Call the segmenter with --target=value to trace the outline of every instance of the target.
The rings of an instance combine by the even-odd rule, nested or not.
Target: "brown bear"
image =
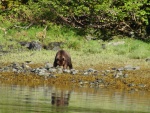
[[[69,56],[69,52],[68,54],[65,50],[59,50],[56,54],[55,59],[53,65],[53,67],[62,66],[63,66],[63,69],[67,69],[68,66],[70,70],[71,69],[73,68],[70,55]]]

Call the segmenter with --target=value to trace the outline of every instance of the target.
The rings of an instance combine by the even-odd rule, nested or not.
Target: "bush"
[[[150,27],[149,18],[150,13],[149,1],[147,0],[124,0],[119,1],[113,0],[101,0],[93,1],[87,0],[89,1],[81,0],[80,2],[76,1],[51,0],[26,0],[26,2],[21,1],[19,0],[13,1],[6,0],[0,2],[2,3],[0,8],[3,9],[0,13],[8,19],[9,19],[17,24],[21,25],[25,25],[31,23],[33,23],[37,25],[42,25],[42,26],[51,22],[58,24],[70,26],[79,29],[77,32],[81,30],[83,34],[87,33],[88,34],[92,29],[92,35],[96,35],[98,38],[106,40],[110,39],[112,36],[117,35],[119,34],[136,38],[145,40],[149,40],[149,35],[150,35],[149,31]]]

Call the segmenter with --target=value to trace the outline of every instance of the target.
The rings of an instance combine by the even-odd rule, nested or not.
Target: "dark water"
[[[70,89],[50,87],[45,86],[30,88],[32,87],[12,86],[4,85],[0,85],[0,113],[143,113],[145,112],[150,113],[150,92],[144,92],[140,91],[136,92],[131,92],[117,91],[105,89],[79,88],[74,88]]]

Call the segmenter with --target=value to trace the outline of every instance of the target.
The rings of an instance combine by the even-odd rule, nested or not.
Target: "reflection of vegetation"
[[[71,94],[70,102],[71,102],[68,107],[64,106],[55,107],[57,106],[52,106],[51,101],[51,97],[53,92],[58,92],[62,89],[67,92],[70,91],[67,89],[52,87],[45,87],[47,86],[39,87],[35,87],[19,86],[15,85],[11,86],[4,85],[0,85],[1,90],[0,95],[1,99],[0,104],[1,112],[4,113],[8,113],[12,112],[19,113],[29,113],[33,112],[52,113],[78,113],[98,113],[102,112],[109,113],[127,113],[125,112],[132,113],[141,113],[137,111],[140,111],[141,111],[145,113],[148,109],[148,105],[144,105],[147,103],[150,104],[147,102],[143,102],[145,100],[145,99],[149,99],[149,95],[144,93],[145,94],[141,94],[141,92],[129,93],[123,92],[116,90],[114,90],[91,88],[86,89],[82,88],[72,88],[70,89],[74,91]],[[127,107],[131,108],[132,112],[128,109],[125,108]],[[131,106],[131,103],[135,103],[133,104]],[[142,102],[142,105],[141,103],[138,102]],[[90,90],[92,91],[87,91]],[[122,104],[117,104],[120,103]]]
[[[70,113],[74,113],[75,111],[75,113],[79,111],[81,111],[78,113],[86,113],[84,112],[89,113],[127,113],[125,112],[132,113],[142,113],[140,112],[136,112],[138,111],[134,112],[129,110],[124,111],[118,110],[114,110],[102,109],[96,108],[98,109],[85,108],[71,107],[67,109],[72,112],[68,112]],[[147,113],[149,112],[144,112]],[[81,110],[78,110],[79,109]]]

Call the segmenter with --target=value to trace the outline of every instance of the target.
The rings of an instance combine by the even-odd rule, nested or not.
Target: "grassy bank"
[[[50,23],[45,31],[45,27],[32,26],[28,29],[21,28],[21,26],[17,27],[13,27],[13,28],[6,31],[6,33],[5,34],[4,30],[0,30],[0,44],[2,48],[0,54],[0,62],[3,63],[17,62],[32,61],[35,63],[39,63],[42,64],[46,62],[51,62],[52,64],[56,53],[56,51],[49,50],[35,51],[30,51],[26,49],[21,50],[18,48],[24,48],[20,46],[18,42],[23,41],[40,41],[44,44],[47,44],[51,42],[62,42],[66,43],[60,47],[68,51],[71,55],[74,67],[77,68],[96,67],[99,65],[111,65],[109,64],[116,65],[145,65],[145,67],[149,67],[149,63],[145,61],[145,59],[150,58],[150,44],[137,40],[129,38],[117,36],[111,41],[93,40],[91,35],[87,36],[81,35],[77,30],[66,27],[58,26],[51,24]],[[8,22],[6,23],[1,24],[1,28],[6,28],[12,24]],[[45,37],[43,37],[43,35],[44,31],[45,32]],[[8,51],[6,53],[2,52],[4,51]]]
[[[140,66],[140,65],[148,68],[150,66],[148,61],[147,63],[145,60],[146,59],[132,59],[126,56],[122,55],[118,55],[111,53],[101,52],[103,53],[86,53],[82,51],[77,51],[69,49],[67,49],[71,55],[72,56],[72,60],[74,68],[79,68],[83,69],[92,67],[97,68],[100,66],[105,66],[103,67],[108,68],[114,66],[123,66],[127,65]],[[40,51],[30,51],[10,53],[6,53],[0,56],[0,62],[5,64],[13,62],[19,62],[21,63],[25,61],[31,61],[35,64],[43,64],[46,62],[48,62],[53,63],[56,52],[56,51],[47,50],[44,50]]]
[[[43,40],[43,44],[47,44],[51,42],[62,42],[66,43],[60,48],[67,50],[70,54],[72,59],[72,63],[74,68],[82,71],[92,67],[100,72],[113,70],[111,68],[118,68],[123,67],[127,65],[138,66],[141,68],[138,70],[127,71],[126,74],[130,76],[122,79],[126,81],[126,83],[119,78],[114,79],[113,75],[112,73],[104,78],[98,75],[99,79],[103,79],[108,83],[115,83],[114,85],[110,85],[110,88],[133,90],[131,89],[133,88],[127,85],[133,83],[138,85],[134,87],[136,91],[139,90],[144,90],[149,91],[150,62],[145,60],[150,58],[150,45],[144,42],[130,38],[120,37],[121,36],[116,37],[111,41],[93,40],[91,36],[85,36],[79,35],[73,30],[69,28],[64,28],[59,26],[53,26],[53,28],[48,28],[46,32],[46,36]],[[35,34],[42,32],[44,28],[32,27],[26,30],[22,30],[12,29],[5,34],[5,36],[1,30],[0,37],[0,44],[2,48],[0,52],[0,61],[1,65],[9,64],[13,62],[17,62],[22,63],[26,61],[30,61],[34,62],[28,65],[30,66],[37,67],[41,67],[47,62],[53,63],[55,55],[57,51],[51,50],[47,50],[43,49],[40,51],[29,50],[25,48],[20,46],[18,42],[23,41],[38,41],[42,40]],[[92,82],[98,77],[96,76],[82,76],[78,75],[74,76],[70,75],[59,76],[59,74],[57,79],[53,79],[49,78],[47,82],[44,77],[32,75],[30,76],[25,76],[21,73],[16,76],[16,74],[11,72],[1,72],[1,82],[5,84],[15,84],[28,86],[49,85],[54,85],[60,87],[64,87],[74,85],[79,86],[78,81],[75,85],[71,80],[73,79],[77,81],[80,79],[86,81]],[[138,84],[143,84],[147,87],[139,87]],[[67,81],[67,83],[63,81]],[[12,48],[9,47],[14,47]]]

